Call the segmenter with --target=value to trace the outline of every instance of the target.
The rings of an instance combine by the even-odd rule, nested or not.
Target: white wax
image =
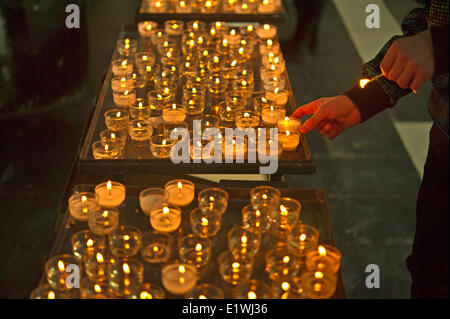
[[[186,116],[186,110],[184,109],[178,108],[174,109],[170,108],[171,109],[167,109],[163,110],[163,115],[162,113],[163,120],[167,123],[177,123],[182,122],[185,120]]]
[[[197,282],[197,272],[194,266],[188,265],[183,265],[185,269],[185,273],[180,273],[179,268],[178,270],[179,265],[174,264],[166,266],[162,269],[162,282],[165,289],[170,293],[174,295],[183,295],[192,290],[195,286]]]
[[[279,121],[278,121],[277,125],[279,132],[283,132],[288,131],[292,133],[294,133],[298,132],[301,125],[301,121],[296,119],[290,118],[285,118]]]
[[[287,103],[288,99],[288,94],[285,92],[280,92],[276,93],[272,92],[266,92],[265,96],[267,100],[271,101],[275,101],[278,106],[283,106]]]
[[[178,188],[177,184],[173,184],[166,187],[167,192],[168,190],[169,198],[169,202],[174,205],[183,207],[184,206],[188,205],[193,201],[195,192],[194,188],[191,185],[183,184],[181,189],[179,188]]]
[[[294,134],[286,135],[286,133],[280,133],[279,135],[279,139],[282,144],[282,146],[283,150],[290,151],[295,150],[297,147],[299,143],[300,134]]]
[[[261,119],[262,117],[263,122],[269,125],[273,125],[277,124],[278,121],[284,118],[285,114],[285,110],[278,109],[274,109],[272,112],[270,109],[264,109],[261,114]]]
[[[107,208],[111,208],[120,206],[125,199],[125,192],[122,188],[113,185],[109,191],[106,186],[102,187],[97,188],[95,192],[99,198],[99,205]]]
[[[163,204],[167,203],[167,199],[165,196],[158,194],[152,194],[144,197],[140,197],[139,202],[140,200],[140,206],[145,215],[150,215],[151,211],[161,208]]]

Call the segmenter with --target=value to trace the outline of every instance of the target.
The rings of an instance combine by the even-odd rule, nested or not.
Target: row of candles
[[[47,283],[35,288],[30,298],[165,298],[167,292],[176,297],[217,299],[225,297],[223,288],[207,283],[198,283],[203,269],[211,263],[213,242],[222,226],[222,219],[228,208],[229,194],[221,188],[206,188],[197,193],[198,206],[189,212],[191,233],[181,235],[177,244],[179,260],[171,260],[175,234],[180,227],[183,208],[188,208],[195,197],[195,185],[188,180],[178,179],[167,182],[164,188],[146,188],[138,195],[141,211],[149,217],[152,230],[143,234],[139,228],[128,225],[119,225],[119,207],[125,200],[126,187],[120,183],[108,181],[97,186],[94,193],[75,193],[69,200],[69,212],[75,220],[82,223],[87,221],[89,229],[76,232],[71,239],[72,253],[51,257],[46,264]],[[268,186],[259,186],[250,190],[250,203],[242,208],[242,224],[233,227],[227,232],[228,248],[218,256],[218,268],[222,279],[232,287],[233,298],[241,299],[274,298],[330,298],[335,291],[341,255],[337,248],[327,245],[319,245],[319,234],[316,228],[300,222],[301,203],[292,198],[283,197],[278,189]],[[269,249],[265,255],[265,270],[270,280],[270,284],[252,277],[256,255],[261,254],[260,250],[264,236],[270,236]],[[66,281],[69,274],[65,269],[73,264],[82,266],[85,273],[80,284],[80,290],[68,288]],[[144,283],[144,263],[137,258],[139,252],[144,261],[160,269],[162,287],[154,283]]]
[[[172,13],[172,12],[185,14],[187,13],[200,12],[205,14],[218,12],[223,13],[256,14],[254,13],[265,14],[274,13],[281,5],[281,0],[146,0],[143,4],[143,11],[153,13]]]
[[[224,22],[216,22],[209,24],[198,20],[185,23],[181,21],[170,20],[165,22],[164,29],[158,29],[157,23],[149,21],[141,22],[138,27],[141,38],[140,44],[146,51],[137,52],[139,44],[137,40],[127,38],[118,41],[117,47],[120,57],[112,62],[113,77],[111,83],[116,108],[104,112],[105,123],[109,131],[102,132],[100,139],[92,145],[94,157],[98,159],[112,159],[120,157],[125,146],[128,134],[132,142],[139,144],[150,145],[153,156],[160,158],[168,157],[175,141],[170,141],[170,134],[173,129],[182,129],[190,126],[191,120],[198,119],[205,123],[205,128],[212,127],[222,128],[229,127],[237,127],[243,130],[262,126],[268,128],[278,126],[279,134],[267,142],[280,144],[279,150],[289,151],[296,148],[300,140],[298,128],[301,122],[287,116],[285,107],[290,93],[285,88],[285,63],[276,38],[276,27],[271,25],[243,25],[237,28],[231,28]],[[259,72],[265,91],[261,92],[254,92],[255,82],[254,72],[250,57],[259,42],[260,67]],[[182,93],[181,100],[176,98],[178,90]]]

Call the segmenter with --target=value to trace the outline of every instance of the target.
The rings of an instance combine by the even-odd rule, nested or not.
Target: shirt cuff
[[[442,27],[430,27],[431,34],[433,46],[435,65],[435,69],[433,77],[445,73],[449,73],[449,58],[448,60],[449,54],[449,25]]]
[[[354,102],[360,113],[362,123],[387,108],[393,107],[390,100],[388,95],[376,81],[368,83],[363,89],[357,84],[353,87],[347,91],[342,94],[347,96]]]

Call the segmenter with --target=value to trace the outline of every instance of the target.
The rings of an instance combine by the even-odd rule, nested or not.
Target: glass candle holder
[[[228,245],[229,251],[235,255],[248,256],[251,258],[255,256],[259,250],[261,241],[261,232],[256,229],[252,228],[246,228],[242,226],[235,226],[229,230],[227,235],[228,239]]]
[[[150,91],[148,94],[148,100],[151,108],[153,108],[157,110],[162,110],[164,105],[168,105],[174,102],[175,97],[173,93],[167,92],[168,94],[162,90],[153,90],[155,91]]]
[[[277,123],[277,127],[279,132],[284,132],[289,131],[292,133],[299,132],[299,129],[301,125],[301,121],[295,118],[286,117],[283,119],[278,121]]]
[[[130,76],[116,76],[112,78],[111,83],[111,87],[113,92],[119,92],[132,91],[134,88],[133,78]]]
[[[218,0],[207,0],[203,2],[202,2],[199,7],[200,7],[200,12],[203,13],[213,13],[217,11],[218,10],[219,2]]]
[[[143,236],[143,243],[141,251],[141,255],[143,259],[152,264],[158,264],[167,262],[171,254],[171,249],[173,241],[173,237],[167,233],[155,231],[147,231]]]
[[[150,38],[153,33],[158,29],[158,25],[157,22],[151,21],[143,21],[138,23],[138,31],[141,38]]]
[[[203,190],[198,193],[198,207],[203,210],[207,210],[211,211],[215,210],[221,215],[226,212],[228,206],[229,194],[225,190],[218,188],[208,188]]]
[[[154,210],[150,212],[150,223],[153,228],[157,231],[164,232],[172,232],[176,230],[180,226],[181,222],[181,209],[177,206],[171,204],[163,206],[162,208]]]
[[[279,280],[272,281],[272,295],[274,298],[285,299],[306,299],[306,292],[303,284],[299,277],[294,277],[288,279],[284,278]]]
[[[195,192],[195,185],[191,181],[183,179],[176,179],[170,181],[165,184],[165,188],[168,193],[169,202],[174,205],[182,207],[189,205],[193,201]]]
[[[317,249],[311,250],[306,253],[306,266],[308,270],[313,271],[320,271],[326,273],[334,274],[338,271],[340,266],[341,254],[339,250],[335,247],[328,245],[319,245]]]
[[[94,193],[86,192],[79,192],[81,193],[76,193],[71,196],[68,201],[69,211],[71,215],[75,220],[82,221],[87,221],[89,214],[99,209],[99,203],[98,199]]]
[[[113,75],[116,76],[121,77],[125,77],[130,76],[133,72],[133,63],[128,59],[123,59],[119,58],[112,61],[111,66]]]
[[[139,291],[144,279],[144,268],[143,263],[135,259],[116,259],[114,263],[109,264],[107,273],[108,279],[108,284],[118,296],[127,297],[127,296],[136,295]]]
[[[246,156],[248,148],[247,141],[245,137],[239,136],[229,136],[225,135],[222,151],[225,159],[243,161]]]
[[[258,209],[262,211],[266,211],[270,213],[278,208],[280,203],[281,195],[280,191],[274,187],[268,186],[259,186],[251,189],[250,194],[250,203],[254,209]]]
[[[266,14],[274,12],[276,8],[275,4],[273,0],[259,0],[258,3],[258,12]]]
[[[267,91],[272,91],[277,90],[275,89],[281,90],[285,89],[285,83],[286,81],[284,76],[280,76],[276,75],[274,76],[267,78],[269,79],[264,80],[264,89]]]
[[[287,130],[284,132],[280,132],[278,136],[280,143],[281,141],[283,151],[292,151],[296,149],[300,141],[300,134]]]
[[[146,188],[139,193],[139,201],[141,209],[145,215],[150,216],[150,212],[154,210],[159,209],[163,207],[168,204],[168,193],[165,189],[161,188]]]
[[[165,292],[162,287],[156,284],[152,283],[145,283],[143,284],[142,284],[141,288],[137,297],[137,299],[164,299],[165,297]]]
[[[209,284],[205,283],[197,285],[192,291],[190,291],[187,297],[189,299],[224,299],[224,293],[222,289],[216,286]]]
[[[152,154],[155,158],[169,158],[170,156],[171,149],[172,147],[175,143],[166,138],[166,136],[162,134],[158,134],[151,137],[150,141],[150,145]]]
[[[187,136],[189,132],[188,124],[186,122],[182,122],[180,123],[172,124],[168,123],[164,123],[163,126],[163,135],[169,140],[176,141],[180,141],[187,137]],[[176,137],[178,137],[173,139],[172,139],[171,136]]]
[[[238,0],[236,5],[234,8],[234,12],[241,14],[251,14],[254,10],[254,1],[251,2],[250,0]]]
[[[269,39],[264,41],[260,41],[259,49],[260,55],[264,57],[267,56],[277,56],[282,54],[280,50],[280,45],[278,41],[274,41],[271,39]],[[282,73],[277,70],[275,70],[277,75],[278,75]]]
[[[191,159],[196,160],[200,160],[205,159],[212,160],[212,159],[214,155],[214,143],[210,143],[210,141],[206,140],[195,140],[197,141],[192,140],[190,143],[190,155]]]
[[[90,280],[94,282],[102,282],[107,280],[107,275],[108,267],[111,262],[115,262],[115,259],[108,252],[104,251],[95,251],[84,255],[83,259],[85,272]]]
[[[71,269],[74,265],[79,267],[79,262],[75,256],[67,254],[61,254],[63,255],[58,255],[51,258],[46,262],[45,267],[46,275],[48,283],[54,288],[60,290],[66,290],[72,287],[66,282],[71,272],[66,272],[67,269]]]
[[[126,38],[127,39],[118,40],[116,46],[118,52],[120,56],[127,57],[133,56],[136,52],[138,45],[138,41],[134,39]]]
[[[270,217],[267,211],[263,210],[255,209],[250,204],[243,207],[242,212],[242,222],[244,227],[249,228],[253,228],[258,230],[264,233],[270,228]]]
[[[130,137],[133,141],[142,143],[144,142],[148,142],[153,132],[152,121],[149,119],[135,119],[137,120],[133,120],[129,121],[128,126],[128,130]]]
[[[300,278],[303,284],[307,298],[312,299],[327,299],[331,297],[334,293],[336,289],[337,285],[337,280],[336,275],[322,272],[318,271],[309,271],[302,274]]]
[[[280,198],[280,204],[278,208],[273,212],[272,217],[272,229],[276,231],[283,232],[289,231],[293,227],[294,227],[298,220],[299,219],[302,206],[297,200],[291,198],[285,197]]]
[[[162,282],[165,289],[170,293],[178,296],[183,295],[187,293],[192,290],[196,286],[197,280],[197,272],[196,267],[186,264],[172,264],[165,266],[162,270]]]
[[[116,159],[120,157],[121,151],[118,144],[114,143],[110,143],[99,141],[97,141],[92,144],[92,150],[94,159],[100,160],[105,159]]]
[[[272,298],[271,289],[269,285],[261,281],[252,279],[243,281],[236,286],[233,290],[233,298],[238,299],[268,299]]]
[[[197,268],[200,268],[204,266],[209,262],[211,255],[212,246],[212,242],[208,238],[204,238],[193,234],[189,234],[181,238],[178,243],[179,254],[181,261],[188,264],[193,265]]]
[[[288,101],[289,93],[287,90],[280,90],[277,88],[272,92],[266,92],[265,95],[266,98],[271,104],[279,106],[284,107]]]
[[[30,295],[30,299],[69,299],[76,298],[76,294],[75,293],[76,289],[66,290],[60,290],[56,289],[49,284],[46,283],[39,286],[32,291]]]
[[[191,13],[192,9],[191,2],[190,0],[181,0],[175,2],[175,12],[178,13]]]
[[[119,148],[120,149],[120,153],[122,153],[124,148],[125,148],[127,140],[127,136],[126,131],[115,131],[108,129],[106,129],[100,132],[100,139],[102,146],[116,144]]]
[[[95,193],[99,200],[99,205],[103,207],[110,208],[118,207],[122,204],[125,199],[126,189],[123,184],[116,182],[108,181],[95,186]]]
[[[218,95],[222,94],[226,91],[228,84],[228,83],[224,77],[223,77],[219,74],[209,77],[209,78],[206,83],[208,89],[210,93],[214,95]]]
[[[129,112],[125,111],[121,109],[111,109],[113,110],[106,111],[104,114],[105,119],[105,123],[108,129],[115,131],[121,131],[126,130],[128,126],[129,116]]]
[[[184,22],[179,20],[167,20],[169,21],[165,21],[164,25],[165,29],[164,30],[166,33],[167,34],[171,36],[178,36],[182,35],[184,24]]]
[[[150,4],[149,4],[151,12],[160,13],[162,13],[166,12],[169,5],[168,1],[164,0],[156,0],[154,1],[150,1]]]
[[[182,101],[183,106],[186,108],[187,114],[189,118],[194,119],[202,115],[205,107],[205,101],[206,99],[204,95],[198,95],[198,96],[194,98],[190,98],[186,96],[183,96]]]
[[[285,118],[286,111],[284,107],[274,105],[270,105],[268,106],[264,106],[261,111],[261,118],[264,123],[265,124],[269,126],[273,126],[277,125],[278,121],[284,118]]]
[[[274,158],[272,157],[279,158],[281,155],[283,150],[281,142],[280,142],[277,137],[272,139],[266,139],[258,140],[258,143],[257,150],[259,158],[265,158],[269,157]]]
[[[197,20],[193,20],[186,23],[186,30],[196,33],[204,33],[206,30],[206,22]]]
[[[136,65],[138,69],[145,69],[147,65],[148,66],[152,67],[154,64],[156,60],[155,54],[154,54],[150,52],[138,52],[134,54],[134,60]]]
[[[150,105],[146,104],[143,103],[145,102],[141,99],[137,99],[137,103],[134,105],[130,105],[129,107],[130,119],[149,119],[151,115],[152,111]]]
[[[163,120],[167,123],[178,123],[183,122],[186,118],[186,114],[187,112],[186,107],[180,104],[172,104],[163,107],[162,112]]]
[[[88,224],[91,231],[97,234],[103,235],[107,235],[117,228],[119,223],[119,211],[113,208],[107,209],[99,210],[89,215],[88,220]]]
[[[261,113],[262,109],[265,107],[270,107],[271,103],[265,98],[265,94],[263,95],[258,95],[253,98],[253,108],[256,112]]]
[[[138,253],[142,245],[142,235],[140,229],[132,226],[127,226],[124,225],[117,227],[114,231],[109,234],[108,238],[109,248],[111,252],[115,257],[124,258],[132,257]]]
[[[259,113],[256,112],[251,110],[238,110],[235,115],[235,119],[236,127],[237,127],[243,130],[250,128],[254,128],[258,126],[259,124]]]
[[[276,280],[282,278],[289,278],[294,277],[298,274],[301,265],[300,260],[295,254],[288,250],[284,248],[277,248],[268,251],[266,255],[266,265],[265,269],[268,275],[271,280]]]
[[[291,230],[288,239],[288,245],[293,252],[299,256],[304,257],[308,251],[312,250],[316,250],[318,246],[319,233],[317,229],[311,226],[304,224],[296,224]]]
[[[248,256],[235,255],[228,251],[225,251],[220,254],[218,259],[219,267],[219,272],[225,282],[235,285],[250,278],[253,271],[253,267],[254,263],[253,259]]]
[[[169,38],[169,36],[165,33],[164,29],[157,28],[153,33],[150,38],[152,44],[157,47],[160,42],[165,40]]]
[[[192,231],[197,235],[201,237],[212,237],[217,234],[221,227],[221,215],[219,211],[209,210],[203,210],[199,208],[196,208],[190,212],[190,220]]]
[[[107,283],[98,281],[93,281],[88,277],[84,277],[80,282],[80,293],[81,299],[113,299],[114,295]]]
[[[96,234],[89,230],[84,230],[78,232],[71,236],[71,241],[72,251],[75,257],[81,260],[85,254],[93,253],[97,251],[103,251],[106,247],[106,240],[105,236]]]
[[[265,25],[261,25],[256,28],[256,34],[258,37],[259,38],[263,40],[269,39],[273,39],[277,34],[277,30],[276,26],[267,24],[263,24]]]

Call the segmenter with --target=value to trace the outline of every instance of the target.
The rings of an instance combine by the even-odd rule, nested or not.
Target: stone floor
[[[313,157],[317,162],[317,176],[285,176],[289,186],[299,188],[321,188],[326,191],[331,219],[338,247],[343,253],[342,266],[347,293],[349,298],[408,298],[410,281],[404,260],[410,252],[415,224],[415,200],[420,178],[389,114],[383,113],[364,124],[356,127],[331,142],[316,133],[309,134],[308,138]],[[62,191],[77,152],[78,143],[102,77],[109,63],[115,40],[121,24],[133,22],[138,0],[97,0],[87,2],[89,46],[89,69],[84,85],[72,95],[62,97],[43,112],[0,120],[0,125],[14,131],[13,140],[0,139],[1,152],[0,161],[0,242],[4,246],[0,251],[0,298],[27,298],[39,277],[39,269],[54,240],[53,226]],[[301,105],[322,96],[335,96],[352,85],[360,75],[361,59],[332,1],[327,1],[320,26],[318,52],[314,55],[304,52],[293,57],[287,56],[287,64],[297,104]],[[421,94],[398,106],[394,113],[406,121],[428,121],[425,109],[426,94]],[[381,288],[369,290],[365,286],[365,267],[369,264],[378,264],[381,271]],[[394,1],[386,0],[386,4],[398,22],[412,3],[408,0]],[[288,25],[283,27],[290,33],[295,19],[295,10]]]

